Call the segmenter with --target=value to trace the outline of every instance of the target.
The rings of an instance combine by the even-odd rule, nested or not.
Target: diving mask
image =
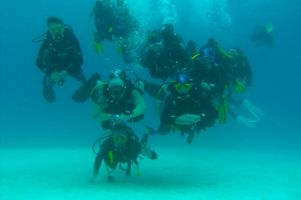
[[[181,84],[182,83],[178,83],[174,85],[174,89],[175,88],[177,92],[181,93],[185,93],[189,91],[192,87],[192,84],[191,83],[187,83]]]
[[[51,23],[48,28],[49,33],[55,41],[60,41],[62,40],[64,36],[64,32],[65,28],[64,24],[58,23]]]

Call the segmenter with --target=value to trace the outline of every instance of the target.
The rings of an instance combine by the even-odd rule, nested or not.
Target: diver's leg
[[[97,155],[94,162],[94,166],[93,175],[90,181],[91,183],[95,183],[96,181],[97,176],[102,162],[103,158],[104,157],[99,154],[97,154]]]
[[[148,133],[144,133],[142,138],[140,142],[142,144],[147,144],[148,142],[149,134]]]
[[[56,101],[56,97],[53,87],[55,84],[55,82],[51,80],[49,76],[45,76],[43,80],[43,94],[44,98],[49,102],[52,103]]]
[[[256,120],[260,120],[264,115],[264,112],[259,109],[259,108],[252,104],[249,100],[246,99],[244,100],[242,105],[249,111],[247,112],[250,112]]]
[[[243,100],[239,100],[232,98],[234,97],[230,97],[229,96],[228,101],[231,105],[237,106],[241,106],[243,104]]]
[[[131,174],[131,162],[130,160],[127,164],[126,173],[127,176],[130,176]]]
[[[186,140],[188,144],[191,144],[193,140],[195,135],[193,131],[191,131],[187,133],[188,135]]]

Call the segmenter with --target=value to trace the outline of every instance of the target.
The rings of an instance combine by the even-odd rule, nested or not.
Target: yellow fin
[[[191,57],[192,62],[193,61],[200,57],[200,53],[197,53]]]
[[[217,109],[218,111],[218,119],[219,123],[223,124],[226,123],[227,118],[228,114],[228,104],[226,99],[223,99],[221,103],[219,104]]]
[[[102,43],[100,42],[94,42],[93,45],[96,52],[96,53],[100,54],[104,53],[104,47]]]

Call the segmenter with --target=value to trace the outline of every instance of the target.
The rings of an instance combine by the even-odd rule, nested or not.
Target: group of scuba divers
[[[98,53],[105,51],[102,44],[104,40],[116,42],[125,63],[138,63],[149,71],[152,78],[161,80],[162,84],[155,83],[137,76],[133,69],[116,69],[112,70],[107,81],[101,79],[98,73],[94,74],[87,80],[82,70],[83,58],[79,42],[72,29],[57,17],[48,17],[47,22],[47,32],[41,37],[34,39],[42,42],[36,61],[38,68],[44,73],[43,86],[43,96],[49,102],[55,102],[56,98],[54,87],[63,85],[67,76],[71,76],[81,82],[81,86],[72,97],[75,102],[82,103],[90,99],[95,107],[94,118],[99,121],[106,134],[94,143],[93,149],[96,154],[93,176],[91,181],[95,182],[100,167],[103,161],[107,167],[109,181],[113,180],[112,173],[118,166],[125,171],[126,175],[130,175],[132,164],[138,165],[137,159],[142,156],[157,160],[157,154],[148,144],[148,136],[156,133],[164,135],[173,132],[177,132],[186,137],[187,143],[191,143],[196,135],[208,128],[214,126],[215,122],[226,123],[229,116],[249,127],[255,126],[263,115],[262,111],[245,98],[243,94],[252,83],[252,72],[246,56],[240,48],[233,48],[227,51],[222,48],[215,39],[210,38],[204,46],[199,47],[197,43],[189,41],[185,46],[181,39],[175,32],[172,24],[163,24],[159,29],[148,32],[144,44],[138,48],[131,48],[130,42],[139,30],[138,24],[130,14],[122,0],[113,1],[103,0],[96,2],[93,12],[96,29],[94,36],[94,47]],[[140,139],[129,125],[130,122],[137,122],[143,119],[146,108],[144,96],[145,93],[151,96],[157,103],[160,113],[160,126],[156,129],[147,126],[146,131]],[[248,118],[235,113],[237,107],[244,107],[250,114]]]

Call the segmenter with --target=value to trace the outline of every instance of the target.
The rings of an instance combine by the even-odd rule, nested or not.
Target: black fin
[[[97,81],[100,80],[100,76],[98,73],[94,73],[87,82],[77,90],[75,92],[72,97],[73,100],[78,103],[83,103],[88,100],[92,91],[95,86]]]

